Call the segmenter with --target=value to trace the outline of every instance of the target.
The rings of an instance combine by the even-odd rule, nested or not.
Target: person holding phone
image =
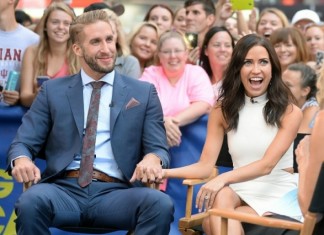
[[[216,11],[215,6],[212,0],[186,0],[184,4],[186,11],[186,33],[195,33],[198,35],[197,46],[191,50],[188,56],[188,62],[193,64],[197,64],[205,35],[209,29],[214,24]]]
[[[18,86],[14,86],[11,90],[11,86],[8,87],[7,83],[18,81],[17,76],[21,70],[22,58],[25,52],[27,47],[36,43],[39,41],[39,36],[35,33],[16,22],[15,13],[15,9],[18,3],[18,0],[14,1],[1,1],[0,8],[0,47],[2,51],[2,56],[0,60],[0,69],[1,73],[0,80],[0,109],[2,105],[3,106],[14,105],[19,104],[20,94]],[[15,81],[7,81],[12,79],[13,77]]]
[[[304,31],[306,40],[307,49],[309,53],[309,61],[313,62],[313,65],[316,69],[320,69],[323,63],[324,57],[324,26],[315,24],[311,24],[306,27]]]
[[[20,101],[23,106],[30,107],[38,92],[39,87],[45,80],[57,78],[76,73],[79,69],[79,62],[72,50],[69,32],[69,27],[72,21],[76,17],[73,11],[69,6],[62,2],[53,2],[46,9],[40,21],[39,25],[41,37],[40,42],[27,48],[23,58],[21,76],[21,96]]]

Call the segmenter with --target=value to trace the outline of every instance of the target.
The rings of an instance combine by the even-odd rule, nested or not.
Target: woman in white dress
[[[194,164],[180,168],[163,170],[164,177],[195,178],[207,178],[211,173],[222,144],[224,133],[228,134],[229,151],[232,157],[234,170],[219,175],[201,187],[198,193],[196,202],[198,209],[208,208],[226,208],[261,215],[270,208],[266,207],[297,186],[293,174],[293,142],[302,119],[302,114],[299,108],[293,104],[292,94],[282,81],[280,64],[275,51],[267,39],[254,34],[250,34],[240,39],[234,49],[233,55],[225,74],[219,101],[210,114],[208,124],[207,138],[199,161]],[[203,227],[206,234],[220,234],[220,219],[216,217],[211,217],[204,220]],[[230,234],[244,234],[240,223],[236,221],[230,221]]]

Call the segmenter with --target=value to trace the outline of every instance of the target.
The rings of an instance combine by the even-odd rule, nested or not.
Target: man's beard
[[[111,66],[107,67],[103,67],[98,64],[94,58],[87,56],[84,52],[84,56],[83,57],[88,66],[94,71],[100,73],[109,73],[113,71],[115,63],[116,58],[115,56],[114,62]]]

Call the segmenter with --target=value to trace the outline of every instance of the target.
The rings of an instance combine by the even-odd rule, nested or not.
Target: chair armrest
[[[205,183],[209,181],[211,179],[209,178],[205,179],[185,179],[183,180],[183,184],[188,186],[192,186]]]
[[[215,177],[217,176],[218,172],[217,168],[215,167],[212,172],[210,176],[208,178],[202,179],[184,179],[183,182],[184,185],[192,186],[205,183],[209,181]]]
[[[229,219],[237,220],[243,222],[260,225],[268,227],[282,228],[286,229],[297,230],[301,230],[303,226],[303,224],[298,222],[294,222],[286,220],[279,219],[260,216],[241,212],[236,211],[227,209],[219,209],[213,208],[215,209],[210,209],[208,212],[209,214],[215,216],[219,216],[226,220]],[[223,226],[223,221],[222,224]]]
[[[23,192],[24,192],[29,188],[32,186],[32,182],[31,181],[29,182],[24,182],[23,185]]]

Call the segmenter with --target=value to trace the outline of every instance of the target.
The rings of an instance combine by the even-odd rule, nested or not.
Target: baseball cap
[[[314,11],[308,9],[304,9],[296,12],[293,16],[291,22],[292,25],[296,24],[298,21],[303,20],[307,20],[311,21],[316,24],[318,24],[320,23],[320,19],[317,13]]]
[[[103,2],[97,2],[89,5],[85,8],[84,7],[84,12],[87,12],[95,10],[107,9],[112,10],[115,14],[119,16],[123,14],[125,10],[123,4],[118,4],[111,6],[110,6]]]

